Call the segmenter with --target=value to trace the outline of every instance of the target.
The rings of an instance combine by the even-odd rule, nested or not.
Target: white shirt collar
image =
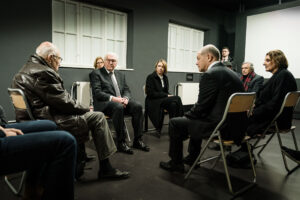
[[[110,71],[109,71],[104,67],[108,74],[110,74]],[[114,75],[114,70],[112,72]]]
[[[218,61],[214,61],[214,62],[210,64],[207,70],[207,71],[214,65],[220,62]]]

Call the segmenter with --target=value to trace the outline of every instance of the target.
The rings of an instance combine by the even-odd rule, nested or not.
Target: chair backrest
[[[244,92],[242,93],[233,93],[229,98],[226,105],[223,116],[221,120],[217,126],[215,130],[218,130],[219,128],[224,122],[225,121],[228,114],[229,113],[236,113],[247,112],[249,116],[253,109],[256,97],[256,93],[254,92]]]
[[[71,96],[72,98],[77,100],[77,102],[83,105],[88,106],[93,105],[93,101],[91,87],[90,82],[81,82],[77,81],[73,83],[71,89]],[[74,91],[76,91],[76,95],[74,95]]]
[[[21,89],[9,88],[8,87],[8,92],[11,98],[11,100],[15,110],[26,110],[27,113],[31,120],[34,120],[33,113],[32,115],[31,109],[29,105],[25,95],[23,91]]]
[[[282,103],[281,107],[279,111],[272,121],[272,123],[277,120],[277,119],[281,114],[283,112],[284,108],[291,107],[295,108],[295,107],[297,104],[299,100],[300,95],[300,91],[293,91],[288,93],[287,93]]]

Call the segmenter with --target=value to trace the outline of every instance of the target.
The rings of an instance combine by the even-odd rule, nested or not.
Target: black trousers
[[[125,128],[124,121],[124,115],[130,115],[132,118],[132,124],[134,131],[134,139],[136,140],[141,138],[142,136],[143,120],[143,111],[142,106],[140,103],[133,100],[129,100],[128,104],[125,108],[122,104],[115,102],[110,101],[108,105],[104,111],[105,115],[110,116],[108,117],[112,118],[113,124],[117,134],[117,138],[118,142],[124,142],[126,137],[125,131],[124,126]]]
[[[176,163],[182,163],[183,155],[183,141],[187,139],[188,139],[189,135],[188,128],[189,119],[185,117],[177,117],[172,119],[171,119],[169,123],[169,134],[170,138],[169,155],[172,160]],[[188,151],[191,156],[196,157],[197,157],[200,152],[201,148],[202,139],[200,139],[190,138]]]

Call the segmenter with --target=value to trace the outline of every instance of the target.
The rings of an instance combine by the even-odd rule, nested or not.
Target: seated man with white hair
[[[263,85],[264,81],[264,77],[257,74],[254,71],[253,63],[249,62],[244,62],[242,65],[242,75],[240,78],[243,83],[244,87],[246,92],[259,92]]]
[[[90,79],[92,88],[94,108],[97,111],[103,112],[107,115],[112,118],[113,124],[117,134],[117,139],[118,143],[117,145],[118,151],[129,154],[133,154],[132,149],[126,144],[125,139],[126,138],[124,126],[124,115],[127,114],[132,116],[132,124],[134,131],[134,138],[133,147],[147,152],[151,149],[144,143],[142,139],[143,117],[143,112],[142,105],[131,97],[131,93],[129,88],[126,82],[125,75],[119,71],[114,69],[118,66],[118,57],[116,53],[110,52],[105,55],[104,60],[104,68],[94,70],[90,75]]]
[[[27,62],[22,68],[14,77],[12,87],[22,89],[24,92],[30,104],[33,114],[36,119],[48,119],[54,121],[60,129],[70,132],[77,140],[78,144],[84,143],[88,138],[89,130],[91,130],[93,139],[98,156],[100,169],[98,174],[98,178],[128,178],[129,174],[128,172],[123,172],[112,167],[108,159],[116,152],[116,147],[114,142],[106,120],[104,114],[100,112],[89,112],[89,108],[81,105],[71,98],[68,92],[64,89],[63,82],[58,73],[59,66],[62,60],[60,56],[60,52],[56,46],[49,42],[43,42],[36,48],[36,54],[32,55]],[[18,120],[25,120],[29,118],[24,110],[16,110],[16,116]]]

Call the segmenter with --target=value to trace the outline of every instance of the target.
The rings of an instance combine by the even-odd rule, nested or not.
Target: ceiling
[[[243,11],[247,10],[252,9],[274,5],[278,5],[279,3],[283,4],[284,3],[295,1],[297,0],[208,0],[208,1],[198,0],[197,2],[199,3],[199,1],[201,2],[201,5],[211,6],[216,7],[222,10],[231,11]]]

